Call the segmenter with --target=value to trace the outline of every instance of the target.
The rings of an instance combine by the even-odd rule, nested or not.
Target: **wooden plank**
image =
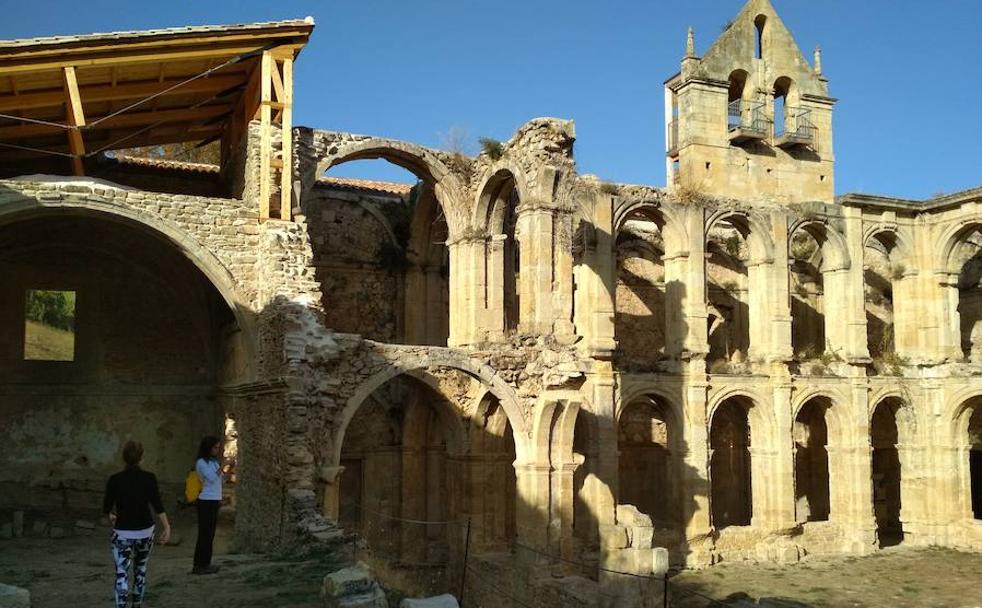
[[[284,97],[284,89],[283,78],[281,77],[279,69],[274,57],[274,65],[271,73],[274,96],[274,102],[282,102]]]
[[[271,100],[272,91],[271,72],[275,67],[272,55],[267,50],[261,57],[260,86],[260,112],[261,116],[260,143],[259,208],[259,216],[261,220],[269,219],[270,215],[271,179],[271,167],[270,162],[272,154],[271,127],[271,109],[267,102]]]
[[[85,154],[85,148],[83,138],[79,129],[86,124],[75,69],[67,66],[64,70],[64,87],[66,106],[66,123],[72,127],[68,132],[69,148],[73,156],[72,160],[73,174],[79,176],[84,175],[84,170],[82,158]]]
[[[29,73],[50,70],[58,70],[71,66],[78,68],[98,66],[119,66],[170,61],[185,61],[195,59],[220,58],[226,60],[241,54],[255,51],[262,47],[236,45],[236,46],[175,51],[164,53],[149,51],[144,54],[123,54],[118,47],[114,53],[99,57],[86,58],[69,55],[61,59],[53,59],[49,61],[9,64],[0,60],[0,75]],[[303,45],[289,45],[299,48]]]
[[[183,79],[170,79],[161,83],[153,82],[112,85],[97,85],[83,86],[79,88],[80,95],[88,103],[127,100],[135,101],[158,93],[180,83]],[[0,113],[17,109],[28,109],[60,106],[65,99],[63,90],[0,96]],[[163,95],[168,96],[203,93],[216,93],[246,83],[241,76],[216,76],[193,81]]]
[[[292,182],[293,178],[292,155],[292,112],[293,90],[293,60],[288,58],[283,61],[283,93],[279,100],[284,104],[281,118],[282,140],[282,155],[281,182],[280,217],[284,220],[292,220]]]
[[[125,113],[112,117],[91,130],[104,130],[118,128],[141,127],[160,122],[166,123],[202,121],[218,117],[231,111],[232,106],[227,104],[203,106],[195,109],[181,109],[146,112]],[[63,131],[57,127],[42,125],[27,124],[0,128],[0,141],[23,139],[48,135]],[[89,124],[93,123],[98,119],[89,119]]]

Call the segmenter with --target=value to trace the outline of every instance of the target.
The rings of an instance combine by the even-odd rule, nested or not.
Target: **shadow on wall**
[[[249,378],[251,353],[247,315],[205,273],[213,269],[142,215],[114,215],[111,203],[80,204],[82,193],[41,204],[19,190],[0,186],[0,368],[0,446],[0,508],[24,508],[47,512],[89,512],[100,509],[106,477],[122,468],[120,452],[125,440],[136,439],[145,445],[144,467],[156,473],[170,506],[180,491],[202,435],[221,435],[229,401],[221,387]],[[51,315],[55,298],[62,306],[58,315]]]

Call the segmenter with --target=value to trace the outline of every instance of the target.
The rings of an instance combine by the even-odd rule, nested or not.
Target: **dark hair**
[[[206,460],[214,459],[215,457],[211,453],[212,448],[216,445],[220,443],[220,438],[210,435],[203,438],[199,446],[198,454],[198,458]]]
[[[144,452],[142,443],[130,440],[126,442],[123,448],[122,455],[124,461],[128,467],[134,467],[138,466],[142,459]]]

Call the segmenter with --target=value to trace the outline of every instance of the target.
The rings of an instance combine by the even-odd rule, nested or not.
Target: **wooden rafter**
[[[181,82],[181,79],[169,79],[162,82],[145,82],[125,84],[92,85],[79,87],[80,96],[88,103],[130,100],[134,101],[160,93]],[[0,96],[0,112],[15,110],[31,109],[60,106],[65,100],[64,91],[47,91]],[[215,94],[246,83],[245,79],[241,74],[220,76],[216,75],[206,79],[194,80],[164,94],[164,96],[199,94]]]
[[[182,109],[126,113],[120,114],[106,120],[98,125],[99,130],[133,127],[144,127],[158,122],[162,123],[203,121],[213,119],[231,112],[231,106],[226,104],[217,104],[204,106],[194,109]],[[0,128],[0,141],[7,141],[48,135],[61,131],[56,127],[44,125],[27,124]],[[94,118],[88,122],[93,123],[100,119]]]
[[[66,67],[63,72],[64,76],[64,82],[66,109],[66,122],[70,127],[68,134],[70,152],[73,156],[72,161],[74,175],[84,175],[84,168],[82,160],[85,154],[85,148],[83,139],[80,129],[86,125],[76,74],[74,67]]]

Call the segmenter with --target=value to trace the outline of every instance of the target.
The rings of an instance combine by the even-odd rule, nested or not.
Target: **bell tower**
[[[828,82],[822,73],[820,49],[816,49],[811,66],[769,0],[750,0],[703,57],[696,56],[694,31],[690,28],[680,72],[665,83],[667,159],[667,182],[670,190],[680,193],[700,194],[745,200],[765,199],[783,202],[813,201],[834,202],[834,164],[832,130],[832,111],[835,100],[828,95]]]

